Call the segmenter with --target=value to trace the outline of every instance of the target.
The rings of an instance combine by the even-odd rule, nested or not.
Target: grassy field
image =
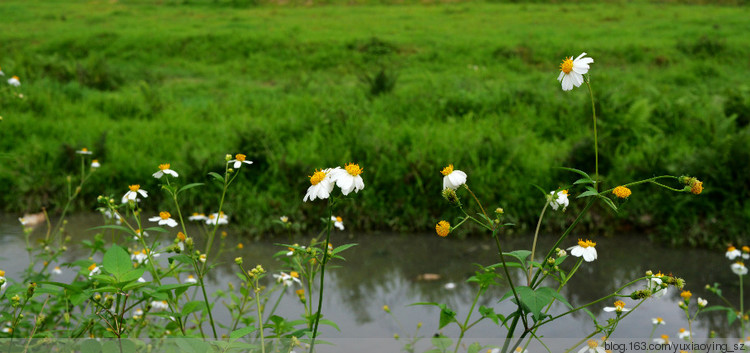
[[[274,4],[238,7],[237,2],[115,1],[72,2],[7,0],[0,3],[0,13],[7,14],[0,33],[2,71],[21,78],[23,99],[15,97],[8,86],[0,89],[0,199],[5,211],[19,212],[61,207],[66,175],[76,172],[75,150],[88,146],[103,165],[85,189],[79,208],[93,209],[97,194],[121,195],[135,182],[151,192],[146,208],[169,209],[151,176],[160,163],[170,162],[186,182],[208,181],[207,172],[222,170],[224,154],[244,153],[256,164],[243,172],[228,199],[227,212],[251,234],[264,234],[281,214],[315,227],[323,206],[301,202],[313,169],[356,162],[364,168],[365,190],[340,209],[351,230],[431,231],[436,221],[454,212],[440,199],[441,169],[450,162],[468,173],[471,187],[489,207],[503,207],[520,232],[533,222],[545,202],[532,184],[551,190],[574,181],[576,176],[554,167],[574,167],[593,172],[590,99],[585,89],[562,92],[556,79],[562,58],[585,51],[596,60],[590,71],[599,114],[600,167],[606,187],[661,174],[690,174],[704,181],[706,191],[700,197],[659,191],[651,186],[638,187],[618,216],[600,207],[584,222],[591,235],[650,230],[654,238],[678,244],[721,246],[741,238],[750,219],[750,27],[748,7],[634,3],[513,4],[485,3],[314,6]],[[187,197],[185,211],[215,211],[219,190],[210,184]],[[579,201],[566,212],[547,218],[551,227],[564,226],[581,206]]]

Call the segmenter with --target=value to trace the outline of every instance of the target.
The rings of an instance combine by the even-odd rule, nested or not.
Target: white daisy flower
[[[92,160],[90,167],[94,169],[101,167],[101,165],[97,159],[93,159],[95,160]]]
[[[750,259],[750,246],[743,246],[742,249],[742,258],[745,259]]]
[[[61,267],[57,266],[53,268],[51,272],[56,275],[61,275],[62,273]]]
[[[171,175],[176,178],[177,176],[178,178],[178,173],[173,170],[170,169],[170,165],[171,164],[168,163],[164,164],[160,164],[159,167],[159,171],[155,172],[152,176],[158,179],[162,177],[163,175],[167,174]]]
[[[168,308],[168,304],[167,301],[152,301],[151,304],[152,309],[154,312],[158,312],[169,309]]]
[[[660,344],[669,344],[670,342],[668,335],[664,334],[657,338],[653,339],[654,342]]]
[[[273,277],[276,278],[277,283],[283,283],[283,287],[288,287],[292,285],[295,282],[300,285],[301,285],[301,281],[299,279],[299,274],[293,271],[289,274],[285,273],[286,272],[282,272],[279,274],[274,274]]]
[[[188,217],[188,220],[191,221],[204,221],[208,218],[202,213],[193,213],[192,215]]]
[[[283,223],[287,223],[289,222],[289,218],[286,216],[282,216],[278,219]]]
[[[700,308],[704,308],[706,307],[708,303],[707,300],[704,299],[700,297],[697,300],[698,307]]]
[[[138,241],[140,238],[142,233],[143,238],[144,237],[149,237],[149,234],[146,232],[141,232],[141,230],[140,229],[136,229],[135,232],[136,234],[133,239],[134,240]],[[119,221],[118,219],[118,223],[119,225]]]
[[[572,256],[578,257],[582,257],[587,262],[591,262],[597,259],[597,253],[595,247],[596,243],[589,240],[584,241],[579,238],[578,245],[568,248]]]
[[[448,164],[450,165],[446,167],[440,172],[443,176],[443,190],[449,188],[455,190],[462,185],[466,183],[467,179],[467,176],[465,172],[458,170],[454,170],[453,164]]]
[[[206,224],[211,225],[215,225],[218,223],[219,225],[223,225],[228,224],[228,216],[225,215],[222,211],[221,214],[215,213],[210,214],[206,219]]]
[[[664,325],[666,324],[664,320],[660,317],[655,317],[657,318],[652,318],[652,324],[655,325]]]
[[[192,275],[188,275],[184,282],[194,284],[198,282],[198,280]]]
[[[741,256],[741,251],[737,249],[733,246],[729,246],[725,255],[729,260],[733,260],[739,256]]]
[[[688,340],[690,339],[690,332],[688,331],[684,328],[680,328],[678,334],[679,339]]]
[[[591,58],[585,57],[586,53],[584,52],[575,59],[572,56],[565,59],[560,66],[561,71],[558,77],[558,81],[562,83],[562,90],[567,91],[571,90],[575,87],[579,87],[584,82],[583,75],[587,73],[589,69],[589,65],[595,61]]]
[[[131,260],[137,263],[137,264],[141,264],[148,263],[149,252],[148,248],[143,250],[135,250],[131,255]],[[155,258],[160,256],[160,254],[153,252],[155,253],[151,253],[151,258]]]
[[[614,303],[614,307],[604,307],[603,310],[607,312],[613,312],[613,311],[618,313],[630,311],[630,309],[625,309],[625,303],[622,301],[620,301],[619,300]]]
[[[205,263],[207,259],[207,258],[205,254],[201,254],[199,257],[199,261],[202,263]]]
[[[348,195],[352,191],[357,192],[365,187],[362,177],[360,175],[363,171],[358,164],[346,164],[344,169],[337,168],[331,171],[331,178],[340,189],[344,195]]]
[[[587,346],[584,346],[580,351],[579,349],[578,353],[606,353],[606,352],[603,347],[599,347],[599,344],[594,340],[590,340],[587,342]]]
[[[308,200],[313,201],[317,198],[322,199],[327,199],[329,196],[334,186],[334,181],[331,176],[332,168],[318,171],[316,170],[310,178],[311,185],[308,189],[306,194],[303,199],[303,202],[307,202]]]
[[[234,162],[233,167],[235,169],[239,169],[242,165],[244,163],[250,165],[254,162],[250,161],[246,161],[246,156],[243,154],[236,154],[235,159],[233,160],[228,161],[228,163],[230,163]]]
[[[87,149],[88,148],[84,148],[86,147],[82,148],[82,149],[75,152],[77,154],[87,155],[91,155],[93,153]]]
[[[116,221],[116,224],[121,224],[121,218],[119,214],[119,213],[111,211],[110,209],[106,209],[105,211],[104,209],[103,215],[109,219],[113,219],[113,217]]]
[[[5,277],[5,272],[4,270],[0,270],[0,294],[2,294],[7,285],[7,280]]]
[[[746,268],[744,264],[744,263],[740,261],[737,262],[731,265],[731,268],[734,273],[741,276],[747,274],[748,272],[747,266]]]
[[[667,292],[668,287],[662,287],[662,282],[661,278],[665,275],[660,272],[652,276],[654,277],[648,279],[648,289],[652,291],[653,295],[652,296],[656,298],[659,298],[665,295]]]
[[[335,222],[334,223],[334,226],[340,230],[344,231],[344,226],[343,221],[341,217],[333,216],[331,216],[331,221]]]
[[[528,350],[526,350],[519,346],[519,347],[516,348],[514,352],[517,353],[528,353]],[[499,353],[499,349],[498,352]]]
[[[146,198],[149,196],[148,195],[147,191],[140,189],[140,185],[136,184],[134,185],[129,185],[129,190],[122,198],[122,203],[128,203],[128,201],[137,201],[137,197],[139,193],[142,197]]]
[[[133,319],[137,320],[141,318],[143,314],[143,310],[141,308],[137,308],[134,312],[133,315]]]
[[[562,206],[562,210],[565,211],[569,204],[568,195],[568,190],[562,190],[557,192],[553,191],[549,193],[552,195],[549,205],[555,210],[558,210],[559,207]]]
[[[171,214],[168,212],[160,212],[159,216],[149,218],[148,220],[152,222],[158,222],[159,225],[166,225],[170,227],[175,227],[179,224],[175,220],[171,218]]]
[[[13,86],[18,87],[21,85],[20,80],[18,76],[14,76],[10,79],[8,79],[7,83]]]
[[[101,270],[99,266],[98,267],[96,263],[92,263],[88,268],[89,272],[90,270],[88,277],[90,278],[96,275],[97,275],[101,274]]]

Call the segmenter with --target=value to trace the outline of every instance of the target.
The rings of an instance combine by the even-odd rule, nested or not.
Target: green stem
[[[333,209],[333,205],[330,199],[328,205],[329,213],[327,219],[327,231],[326,240],[323,249],[323,259],[321,265],[321,270],[320,289],[318,305],[317,311],[314,323],[310,349],[309,351],[310,353],[314,352],[315,339],[316,339],[319,322],[321,314],[323,297],[324,289],[324,283],[325,269],[326,263],[328,259],[328,246],[330,238],[332,221],[331,220]]]
[[[593,125],[594,139],[595,161],[595,189],[599,191],[599,182],[598,161],[598,145],[597,126],[597,122],[594,98],[592,88],[587,76],[586,82],[590,95],[592,106]]]
[[[540,228],[542,220],[546,211],[547,207],[549,206],[549,202],[545,202],[545,204],[541,213],[538,220],[537,226],[535,232],[534,237],[531,254],[529,260],[530,261],[529,266],[527,273],[527,285],[530,286],[531,284],[531,274],[533,266],[531,262],[533,262]]]
[[[254,288],[256,291],[255,295],[257,311],[258,320],[260,328],[260,337],[261,343],[262,353],[265,353],[264,330],[262,316],[262,309],[261,311],[260,301],[259,297],[260,291],[257,287],[258,287],[257,279],[256,278],[255,288]]]
[[[745,322],[744,314],[745,316],[744,309],[743,287],[743,275],[739,275],[740,297],[740,309],[741,321],[740,319],[742,333],[742,337],[746,337],[745,334]]]
[[[461,329],[460,335],[457,341],[455,348],[454,353],[457,353],[460,346],[460,344],[465,333],[468,329],[468,325],[469,321],[480,295],[483,291],[483,289],[480,285],[480,288],[477,293],[473,301],[470,309],[463,325],[459,325]]]

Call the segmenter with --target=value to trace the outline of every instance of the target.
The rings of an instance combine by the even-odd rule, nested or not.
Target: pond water
[[[422,321],[421,336],[428,337],[439,332],[452,337],[459,336],[454,325],[438,330],[439,310],[431,306],[409,306],[417,302],[447,303],[463,321],[476,293],[476,286],[465,281],[476,269],[474,263],[489,265],[498,262],[493,239],[487,238],[458,239],[454,237],[441,238],[433,234],[361,234],[348,230],[334,233],[332,241],[335,245],[352,242],[359,244],[343,253],[347,261],[338,263],[341,267],[327,271],[323,312],[326,318],[337,323],[341,331],[322,325],[322,337],[344,348],[348,344],[360,347],[393,345],[398,352],[398,344],[392,337],[396,333],[403,337],[412,336],[418,323]],[[668,248],[652,244],[642,236],[632,234],[615,237],[596,237],[599,260],[583,264],[574,278],[561,293],[574,305],[587,303],[609,294],[615,289],[649,270],[671,273],[687,280],[686,288],[693,293],[692,312],[698,296],[707,299],[710,305],[719,304],[719,299],[704,288],[706,284],[720,282],[725,296],[734,303],[739,303],[737,276],[733,274],[723,253],[698,249]],[[652,331],[651,318],[662,317],[667,325],[657,327],[656,336],[666,334],[675,339],[680,328],[687,328],[688,323],[678,303],[681,299],[677,291],[670,289],[666,296],[658,299],[649,299],[621,323],[614,337],[647,339]],[[288,237],[254,242],[244,239],[244,249],[225,252],[218,267],[209,274],[208,283],[213,289],[226,289],[229,282],[239,284],[233,259],[241,255],[247,268],[261,263],[269,274],[280,270],[281,263],[271,256],[283,248],[274,243],[289,243]],[[0,215],[0,267],[11,280],[28,265],[21,225],[11,215]],[[592,333],[592,321],[586,314],[577,313],[555,321],[538,332],[545,337],[573,342]],[[693,327],[697,341],[703,341],[712,330],[719,337],[740,337],[739,325],[728,326],[725,312],[709,312],[701,315]],[[76,241],[91,238],[95,232],[88,228],[102,224],[102,216],[89,214],[71,217],[67,229]],[[486,320],[467,332],[465,340],[496,340],[505,335],[504,330]],[[480,298],[479,304],[494,308],[497,313],[510,313],[513,304],[509,301],[497,302],[509,288],[492,288]],[[297,319],[304,310],[291,289],[287,290],[276,313],[288,319]],[[501,239],[505,251],[531,248],[532,236],[515,236]],[[72,262],[87,257],[87,252],[73,247],[62,256],[61,263]],[[608,301],[591,306],[591,310],[603,324],[612,314],[601,309],[614,303]],[[540,249],[545,252],[555,239],[544,235],[540,241]],[[228,321],[227,311],[217,304],[218,321]],[[227,244],[236,244],[241,240],[232,235],[232,228],[227,228]],[[74,276],[72,268],[55,280],[71,281]],[[437,274],[441,278],[431,281],[418,280],[425,273]],[[562,313],[566,308],[561,304],[554,304],[552,313]],[[304,245],[310,238],[297,235],[293,241]],[[388,305],[398,321],[383,311],[383,305]],[[41,226],[31,237],[42,237],[44,231]],[[518,283],[521,275],[517,269],[511,272]],[[572,246],[577,238],[569,238],[563,245]],[[626,306],[632,308],[636,302],[625,298]],[[169,236],[160,235],[167,243],[173,239],[174,233]],[[449,289],[448,283],[455,283],[455,288]],[[573,266],[571,261],[563,266]]]

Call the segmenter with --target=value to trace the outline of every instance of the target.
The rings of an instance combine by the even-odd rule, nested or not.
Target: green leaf
[[[547,195],[547,191],[542,188],[539,186],[535,184],[530,184],[539,190],[542,194],[543,195],[546,197]]]
[[[209,172],[208,174],[217,180],[223,183],[224,183],[224,178],[219,174],[215,172]]]
[[[598,192],[589,190],[590,191],[586,191],[577,196],[576,198],[582,198],[586,197],[595,196],[599,194]]]
[[[177,192],[177,194],[178,194],[186,190],[204,185],[204,183],[190,183],[192,184],[188,184],[180,188]]]
[[[545,306],[552,302],[553,297],[550,291],[554,292],[554,290],[548,287],[542,287],[537,289],[536,291],[529,287],[525,286],[520,286],[515,288],[522,305],[527,311],[532,313],[536,319],[541,318],[541,312]]]
[[[457,320],[455,320],[456,312],[449,308],[444,304],[440,304],[438,305],[441,309],[439,324],[439,329],[441,329],[450,323]]]
[[[737,318],[737,314],[730,310],[728,310],[727,313],[728,324],[730,327]]]
[[[484,306],[480,306],[479,311],[479,312],[483,317],[491,319],[497,326],[500,322],[498,321],[504,321],[504,319],[502,315],[498,315],[495,313],[493,308]]]
[[[104,226],[100,226],[89,228],[89,230],[102,229],[113,229],[122,231],[133,236],[137,235],[130,229],[126,227],[118,225],[102,225]]]
[[[123,277],[120,278],[120,282],[130,282],[138,279],[143,276],[144,272],[145,272],[145,268],[141,267],[130,270],[121,276]]]
[[[503,253],[503,255],[513,257],[519,260],[524,267],[526,266],[526,258],[530,257],[531,251],[525,250],[517,250],[509,253]]]
[[[341,331],[337,324],[330,320],[326,319],[321,319],[320,318],[319,323],[328,325],[334,328],[338,331],[340,332]]]
[[[482,346],[477,342],[473,342],[468,348],[467,353],[478,353],[482,348]]]
[[[97,341],[93,339],[88,339],[82,342],[81,341],[80,347],[81,353],[100,353],[101,351],[101,344]]]
[[[583,178],[576,180],[574,183],[574,185],[583,184],[595,184],[595,182],[589,178]]]
[[[47,284],[64,288],[74,293],[80,293],[81,289],[72,285],[58,282],[44,281],[38,282],[40,284]]]
[[[353,243],[351,243],[353,244],[346,244],[335,248],[332,252],[334,255],[338,253],[348,249],[359,244]]]
[[[181,313],[183,317],[188,315],[194,312],[204,310],[206,306],[204,301],[193,301],[186,303],[183,307]]]
[[[133,269],[133,265],[127,252],[121,247],[114,245],[108,249],[103,258],[103,266],[106,270],[117,278],[121,278],[126,273]]]
[[[165,233],[169,231],[161,227],[150,227],[145,229],[144,228],[144,232],[158,232]]]
[[[599,193],[599,198],[601,199],[611,208],[612,208],[617,214],[618,210],[616,206],[612,201],[612,200],[607,197],[600,194]]]
[[[707,307],[701,310],[701,312],[705,312],[714,311],[724,310],[729,312],[734,313],[733,309],[723,306],[717,305],[715,306],[713,306]]]
[[[235,340],[245,336],[251,333],[256,331],[257,329],[255,326],[251,325],[246,327],[238,329],[230,333],[230,339]]]
[[[576,173],[588,179],[592,179],[588,174],[578,169],[573,168],[561,167],[557,167],[555,168],[560,169]]]
[[[170,291],[174,289],[185,288],[193,286],[195,286],[195,284],[187,283],[183,284],[168,284],[160,286],[156,289],[159,292],[163,292]]]
[[[453,342],[452,339],[449,338],[445,336],[441,336],[437,337],[433,337],[431,340],[432,344],[437,348],[442,351],[444,351],[451,347]]]

